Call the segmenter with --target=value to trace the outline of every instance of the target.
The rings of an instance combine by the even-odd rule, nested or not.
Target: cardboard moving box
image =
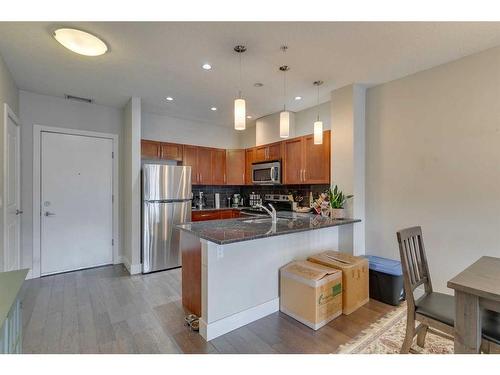
[[[342,271],[343,295],[343,301],[342,306],[343,310],[343,314],[348,315],[350,314],[369,301],[369,269],[368,260],[363,257],[359,257],[335,251],[328,251],[309,257],[308,261],[316,263]]]
[[[315,330],[319,329],[330,321],[342,314],[342,280],[341,271],[306,261],[295,261],[284,266],[280,271],[280,310],[284,313]]]

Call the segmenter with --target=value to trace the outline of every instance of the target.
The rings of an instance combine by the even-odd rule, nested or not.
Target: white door
[[[57,133],[41,132],[41,274],[43,275],[108,264],[112,264],[112,240],[113,236],[112,223],[113,165],[112,157],[113,143],[112,139]]]
[[[5,141],[6,169],[5,192],[5,220],[6,222],[4,235],[5,245],[5,261],[4,268],[6,271],[15,270],[20,268],[20,215],[22,212],[20,206],[20,146],[19,127],[8,114],[7,120],[6,143]]]

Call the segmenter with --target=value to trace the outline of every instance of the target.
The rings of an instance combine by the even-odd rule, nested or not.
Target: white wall
[[[141,249],[140,237],[141,225],[141,187],[140,183],[141,155],[140,145],[141,135],[141,102],[140,98],[133,97],[127,104],[123,110],[124,124],[123,158],[124,170],[122,182],[123,190],[123,260],[125,265],[131,274],[135,274],[141,271],[140,263]]]
[[[486,255],[500,257],[500,48],[496,48],[369,89],[367,93],[366,120],[366,198],[367,210],[366,231],[367,253],[399,259],[396,230],[415,225],[422,225],[430,269],[435,290],[451,293],[446,287],[447,281],[481,256]]]
[[[317,106],[311,107],[301,111],[295,112],[295,136],[301,136],[311,134],[313,133],[313,125],[316,120],[319,112],[320,119],[323,123],[323,129],[327,130],[331,129],[331,113],[330,102],[325,102]]]
[[[279,136],[279,112],[259,118],[252,122],[247,122],[247,129],[240,133],[240,139],[239,143],[241,148],[248,148],[264,144],[276,142],[283,140]],[[311,134],[313,133],[313,124],[316,120],[319,112],[321,121],[323,121],[324,130],[329,130],[331,127],[331,119],[330,102],[326,102],[317,106],[311,107],[301,111],[291,113],[290,138]]]
[[[122,113],[121,109],[71,101],[61,98],[37,94],[21,90],[19,96],[19,112],[21,124],[21,204],[23,209],[21,241],[22,251],[22,266],[31,268],[32,264],[33,244],[32,202],[33,188],[33,124],[40,125],[83,130],[115,134],[119,135],[120,143],[122,138]],[[120,169],[122,168],[122,163],[119,159]],[[119,196],[123,195],[119,188]],[[121,246],[119,239],[117,246]],[[118,217],[122,217],[121,211]]]
[[[202,146],[224,148],[228,149],[240,147],[240,136],[238,132],[231,127],[221,126],[214,126],[209,124],[198,122],[162,115],[147,112],[143,112],[142,117],[141,134],[143,139],[148,139],[175,143],[188,144]]]
[[[331,92],[331,176],[332,184],[338,185],[345,194],[353,194],[354,198],[348,201],[346,207],[349,216],[363,221],[352,226],[344,226],[339,229],[339,243],[344,251],[349,251],[356,255],[365,255],[365,119],[365,99],[366,89],[360,85],[350,85]]]
[[[12,110],[18,115],[18,99],[19,93],[14,81],[1,56],[0,57],[0,114],[1,116],[0,121],[2,122],[0,134],[0,172],[3,179],[6,172],[3,170],[4,160],[3,158],[4,154],[4,150],[3,127],[7,124],[4,124],[4,103],[7,103]],[[3,231],[3,202],[0,201],[0,273],[3,269],[4,265],[4,251],[3,244],[4,246]],[[3,183],[0,183],[0,197],[3,197]]]
[[[255,130],[256,134],[256,140],[255,145],[259,146],[260,145],[268,144],[274,142],[282,141],[283,140],[280,136],[280,112],[276,113],[262,117],[256,120]],[[295,137],[295,113],[290,111],[289,138]]]

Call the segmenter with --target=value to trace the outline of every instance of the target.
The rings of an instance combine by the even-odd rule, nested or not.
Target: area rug
[[[345,344],[340,347],[337,353],[342,354],[397,354],[400,350],[405,336],[406,324],[406,307],[403,305],[396,310],[390,313],[373,324],[356,338]],[[452,341],[428,332],[427,335],[424,348],[417,347],[415,338],[411,348],[411,352],[421,354],[453,354],[453,343]]]

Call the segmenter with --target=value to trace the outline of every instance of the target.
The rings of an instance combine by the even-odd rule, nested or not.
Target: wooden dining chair
[[[411,227],[397,232],[397,236],[402,266],[407,306],[407,319],[406,334],[400,352],[406,354],[410,351],[415,335],[417,335],[417,346],[424,347],[427,331],[452,340],[453,340],[455,315],[455,305],[453,296],[433,291],[424,245],[421,227]],[[500,315],[484,310],[483,315],[482,345],[481,350],[486,353],[490,351],[490,344],[500,345]],[[424,288],[424,294],[415,301],[414,290],[421,286]],[[420,324],[415,327],[416,321]]]

